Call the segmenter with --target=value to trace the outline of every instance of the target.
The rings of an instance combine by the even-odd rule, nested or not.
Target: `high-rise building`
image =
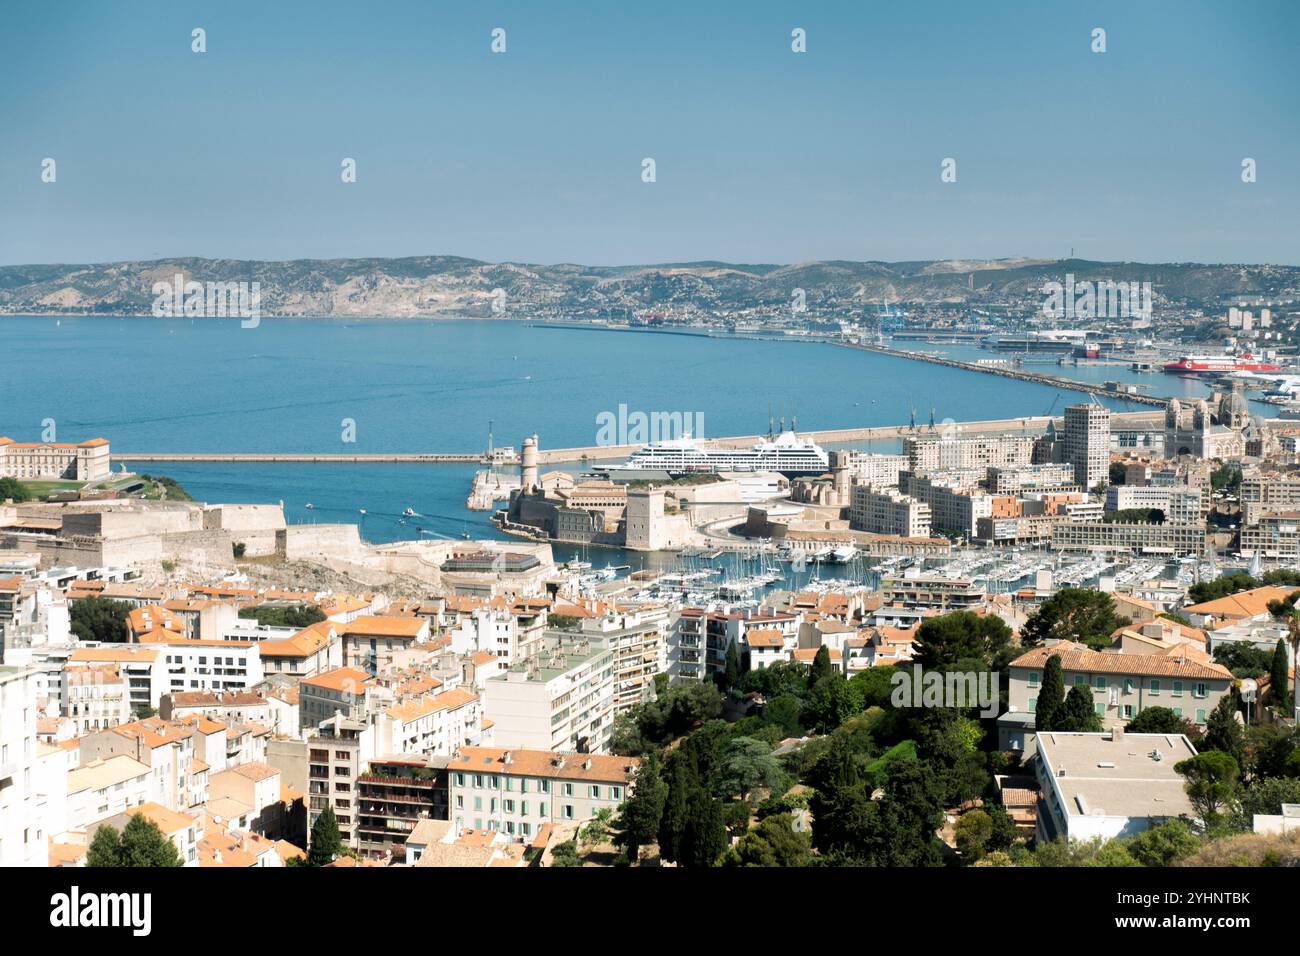
[[[1110,411],[1103,406],[1093,403],[1082,403],[1065,407],[1064,415],[1064,458],[1074,469],[1076,483],[1086,490],[1092,490],[1109,479]]]

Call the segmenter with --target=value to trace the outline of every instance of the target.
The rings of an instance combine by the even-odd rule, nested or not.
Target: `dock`
[[[161,462],[281,463],[413,463],[442,464],[485,463],[484,453],[301,454],[124,452],[113,454],[114,461]],[[932,429],[927,423],[823,430],[800,430],[800,434],[819,444],[828,445],[894,440],[931,433]],[[948,423],[936,427],[954,427],[964,434],[1042,433],[1053,418],[1049,416],[1027,416],[1015,418]],[[623,458],[640,449],[642,445],[541,449],[538,453],[539,464],[571,463]],[[1149,429],[1158,427],[1163,420],[1163,411],[1112,412],[1112,428]],[[703,436],[704,441],[719,446],[744,447],[754,444],[766,436],[750,435],[718,437]],[[1116,396],[1136,401],[1148,396],[1123,394]]]

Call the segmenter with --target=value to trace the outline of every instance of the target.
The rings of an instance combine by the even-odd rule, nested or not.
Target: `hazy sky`
[[[843,2],[411,2],[9,2],[0,34],[0,263],[80,262],[190,255],[262,259],[453,254],[485,259],[606,264],[718,259],[743,262],[1032,256],[1177,261],[1300,263],[1300,2]],[[191,53],[191,29],[206,28],[207,53]],[[807,53],[791,52],[791,29],[807,31]],[[339,180],[344,157],[357,161],[357,183]],[[940,182],[940,162],[957,161],[957,182]],[[506,29],[506,53],[489,50],[494,27]],[[1256,159],[1258,182],[1240,180],[1244,157]],[[1091,52],[1093,27],[1106,29],[1106,53]],[[57,182],[40,181],[45,157],[57,162]],[[641,182],[645,157],[655,159],[657,182]]]

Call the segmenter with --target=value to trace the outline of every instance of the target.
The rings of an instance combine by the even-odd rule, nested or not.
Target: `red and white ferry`
[[[1165,372],[1179,374],[1221,374],[1241,371],[1262,372],[1281,371],[1281,366],[1258,359],[1248,352],[1244,352],[1239,355],[1184,356],[1176,362],[1166,363],[1163,367]]]

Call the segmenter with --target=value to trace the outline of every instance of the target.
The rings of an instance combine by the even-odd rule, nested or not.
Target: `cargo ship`
[[[1163,367],[1165,372],[1174,374],[1197,375],[1218,375],[1240,371],[1263,372],[1281,371],[1281,366],[1256,358],[1250,352],[1244,352],[1239,355],[1184,356],[1175,362],[1166,363]]]

